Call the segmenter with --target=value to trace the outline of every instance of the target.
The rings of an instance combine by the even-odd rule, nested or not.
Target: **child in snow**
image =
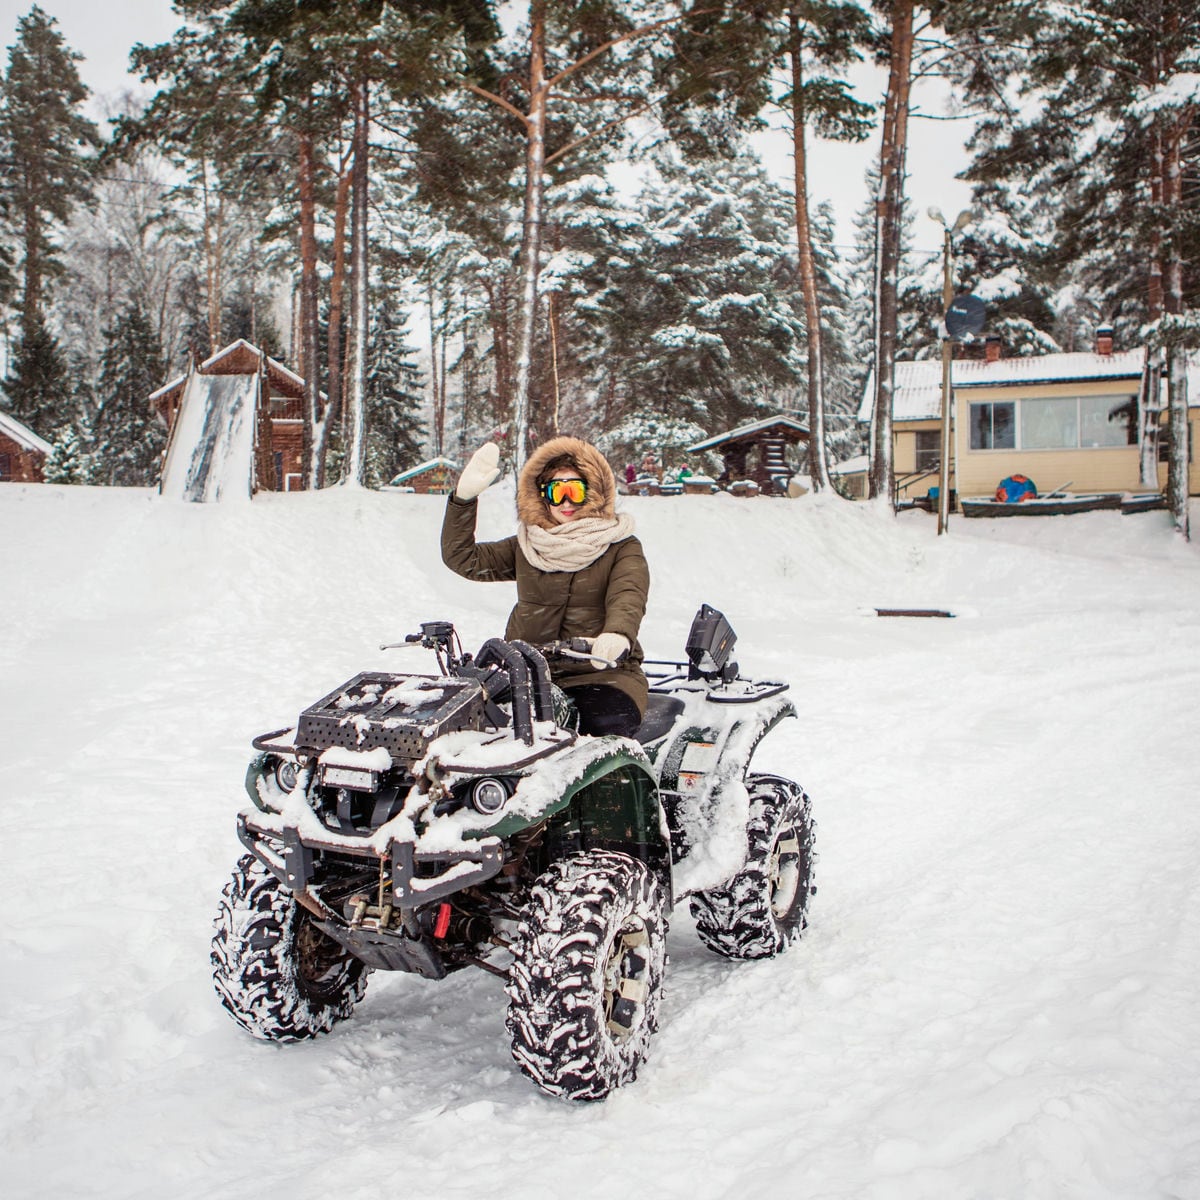
[[[485,444],[466,465],[447,503],[442,532],[442,557],[447,566],[465,578],[482,581],[517,581],[517,603],[509,617],[505,635],[537,645],[575,637],[593,638],[591,664],[568,660],[551,662],[553,680],[571,696],[579,711],[581,733],[632,736],[640,724],[649,691],[637,638],[650,587],[647,565],[629,515],[615,513],[616,482],[606,458],[593,446],[576,438],[558,437],[539,446],[526,462],[517,484],[517,535],[495,542],[475,542],[477,497],[499,477],[499,450],[493,442]]]

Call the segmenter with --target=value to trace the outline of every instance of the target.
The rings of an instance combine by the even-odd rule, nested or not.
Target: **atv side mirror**
[[[724,677],[724,670],[729,661],[736,640],[736,634],[723,614],[707,604],[702,604],[693,621],[686,644],[686,651],[689,662],[689,679]],[[735,676],[737,668],[735,664],[732,668]]]

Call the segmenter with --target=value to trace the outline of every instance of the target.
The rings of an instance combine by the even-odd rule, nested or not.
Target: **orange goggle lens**
[[[553,479],[544,484],[542,489],[544,497],[551,506],[558,506],[568,501],[573,505],[579,505],[583,503],[587,494],[587,483],[582,479],[575,478],[571,479]]]

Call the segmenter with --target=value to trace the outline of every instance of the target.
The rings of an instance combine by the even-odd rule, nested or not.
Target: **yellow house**
[[[952,437],[951,486],[958,497],[992,496],[1001,479],[1014,474],[1026,475],[1042,494],[1060,488],[1072,493],[1141,491],[1138,413],[1145,368],[1144,349],[1113,353],[1102,339],[1098,352],[1066,353],[1004,359],[993,352],[985,359],[952,362]],[[940,360],[896,363],[893,426],[897,501],[921,500],[938,481],[942,369]],[[1200,437],[1200,361],[1189,370],[1189,493],[1200,494],[1200,468],[1191,449]],[[1158,438],[1158,488],[1166,484],[1166,437]],[[871,412],[870,381],[858,418],[869,423]],[[1160,395],[1160,428],[1166,428],[1165,380]]]

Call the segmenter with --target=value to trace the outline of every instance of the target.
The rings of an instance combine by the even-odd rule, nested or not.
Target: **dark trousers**
[[[595,684],[564,689],[579,712],[579,733],[597,736],[611,734],[628,737],[633,737],[641,723],[641,717],[634,701],[620,689],[611,685]]]

